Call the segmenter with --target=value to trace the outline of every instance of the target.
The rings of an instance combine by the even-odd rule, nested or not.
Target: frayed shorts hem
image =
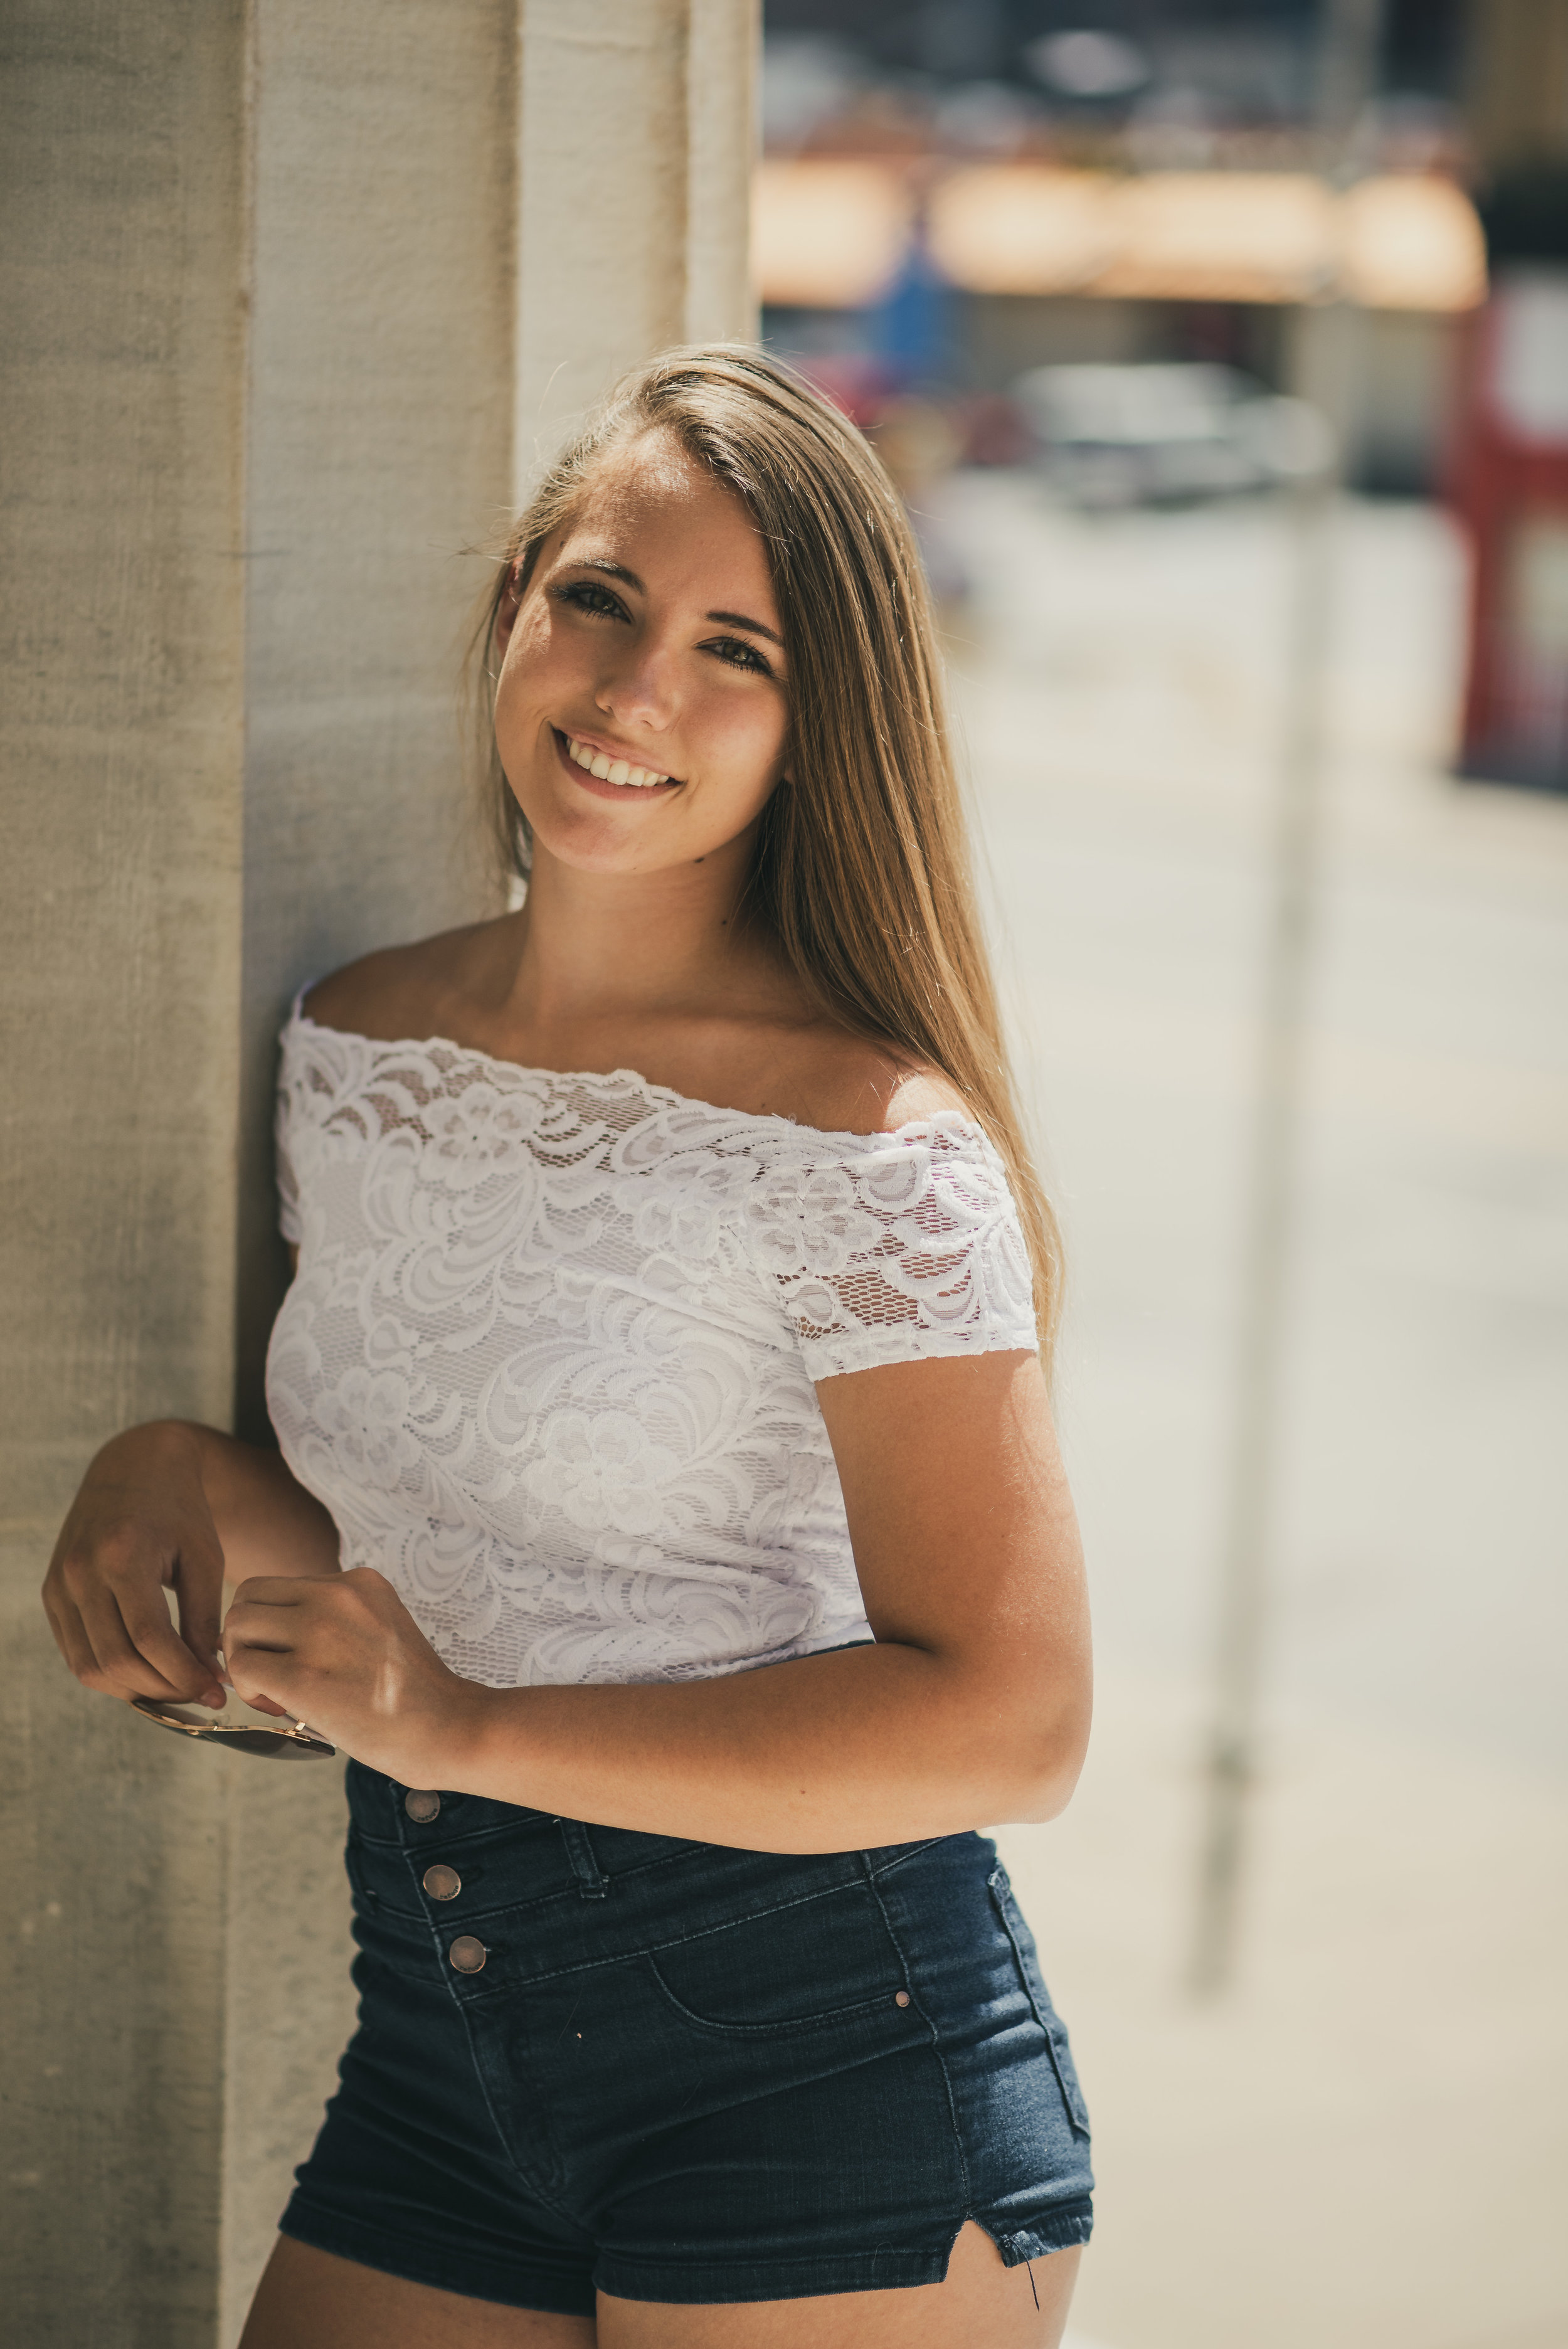
[[[1005,2234],[988,2229],[1006,2266],[1014,2267],[1063,2250],[1083,2246],[1089,2240],[1093,2225],[1091,2207],[1087,2201],[1078,2209],[1068,2208],[1051,2214],[1048,2220],[1034,2227]]]

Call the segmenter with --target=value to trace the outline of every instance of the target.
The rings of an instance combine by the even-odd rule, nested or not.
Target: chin
[[[608,874],[648,869],[639,856],[637,842],[627,837],[625,829],[612,812],[602,814],[592,809],[573,810],[569,815],[555,805],[546,806],[542,815],[520,801],[536,848],[564,867],[583,871]]]

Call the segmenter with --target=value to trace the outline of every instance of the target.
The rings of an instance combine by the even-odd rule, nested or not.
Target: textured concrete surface
[[[242,8],[215,0],[113,12],[64,1],[8,11],[2,88],[8,487],[4,596],[5,1017],[3,1455],[4,1757],[0,1764],[5,1901],[0,2248],[5,2331],[20,2344],[207,2346],[214,2337],[221,2139],[222,1785],[118,1707],[87,1698],[59,1667],[36,1599],[55,1526],[87,1456],[113,1427],[158,1412],[222,1417],[232,1382],[242,761]]]
[[[487,566],[466,551],[486,541],[510,492],[516,40],[511,12],[490,0],[396,0],[321,10],[294,0],[260,0],[253,12],[251,309],[247,397],[245,719],[237,1423],[244,1433],[265,1431],[261,1374],[267,1335],[285,1276],[271,1174],[271,1111],[277,1030],[296,988],[361,952],[473,917],[482,894],[455,688],[465,624]],[[256,1769],[228,1776],[222,2340],[234,2339],[353,2022],[340,1772]]]
[[[519,277],[516,466],[520,492],[617,376],[651,351],[680,341],[748,334],[755,328],[748,276],[748,195],[754,136],[758,9],[748,0],[521,0],[522,62],[520,88]]]
[[[7,2192],[0,2199],[7,2315],[23,2341],[85,2349],[232,2342],[295,2162],[307,2147],[350,2016],[336,1774],[287,1774],[186,1750],[75,1688],[54,1658],[36,1596],[55,1526],[86,1459],[118,1425],[168,1413],[255,1429],[264,1333],[280,1284],[268,1139],[274,1032],[293,989],[358,953],[482,910],[484,888],[459,750],[456,680],[467,616],[520,474],[617,370],[666,340],[746,329],[745,217],[757,9],[747,0],[356,0],[314,12],[292,0],[106,10],[88,0],[18,1],[5,26],[5,340],[9,405],[3,787],[11,849],[2,938],[6,1028],[3,1599],[7,1662],[0,1816],[12,1908],[2,2005]]]
[[[1101,1685],[1096,1735],[1080,1795],[1061,1823],[1003,1838],[1076,2046],[1096,2127],[1100,2211],[1074,2323],[1109,2349],[1555,2349],[1568,2338],[1567,2037],[1561,1989],[1568,1874],[1563,1550],[1568,1496],[1568,805],[1448,780],[1464,588],[1463,550],[1439,515],[1418,507],[1350,505],[1341,523],[1321,931],[1312,997],[1300,1226],[1293,1256],[1288,1422],[1272,1574],[1265,1733],[1235,1991],[1208,2009],[1186,1998],[1212,1598],[1230,1420],[1244,1123],[1291,545],[1278,517],[1256,508],[1081,520],[1051,512],[1022,479],[972,477],[954,488],[949,518],[976,584],[958,689],[1026,1063],[1067,1226],[1072,1287],[1061,1383],[1062,1420],[1093,1573]]]

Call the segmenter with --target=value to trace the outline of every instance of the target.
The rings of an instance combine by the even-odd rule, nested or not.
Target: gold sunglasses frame
[[[231,1725],[214,1723],[175,1702],[139,1695],[130,1701],[133,1709],[153,1724],[194,1739],[225,1744],[231,1749],[263,1758],[295,1759],[334,1758],[337,1750],[301,1720],[287,1728],[271,1728],[261,1723]]]

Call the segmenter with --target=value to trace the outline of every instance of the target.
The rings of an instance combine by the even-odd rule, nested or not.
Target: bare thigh
[[[630,2301],[600,2294],[598,2321],[510,2308],[401,2280],[281,2237],[255,2296],[239,2349],[1059,2349],[1081,2253],[1073,2248],[1009,2271],[983,2230],[972,2223],[961,2230],[943,2284],[769,2302],[695,2307]]]
[[[960,2231],[943,2283],[763,2303],[678,2307],[599,2295],[598,2349],[1057,2349],[1065,2326],[1080,2255],[1077,2248],[1058,2251],[1026,2267],[1006,2268],[991,2239],[973,2221]]]
[[[514,2309],[399,2279],[281,2236],[256,2292],[239,2349],[595,2349],[596,2331],[593,2319]]]

